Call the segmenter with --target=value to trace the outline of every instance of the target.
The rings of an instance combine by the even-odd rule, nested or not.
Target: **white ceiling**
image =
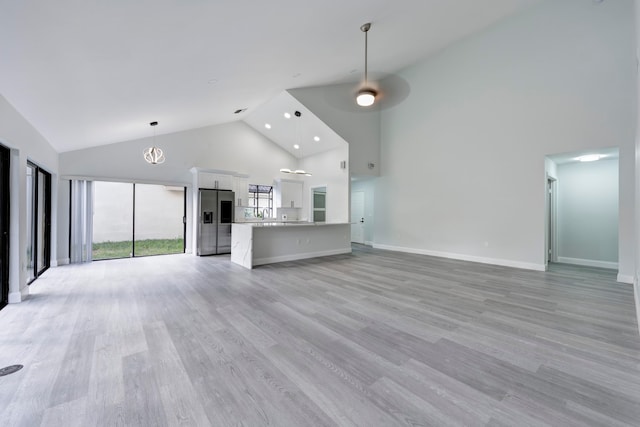
[[[46,0],[0,0],[0,92],[59,152],[150,136],[149,121],[159,120],[158,133],[167,133],[237,120],[288,88],[315,86],[359,80],[362,74],[364,37],[358,27],[369,20],[373,23],[369,36],[369,70],[378,73],[393,73],[451,43],[542,0],[326,0],[313,2],[296,0],[114,0],[110,1]],[[247,113],[234,115],[233,110],[248,107]]]
[[[619,149],[616,147],[607,147],[598,149],[586,150],[575,152],[561,153],[553,155],[549,155],[548,158],[558,165],[570,163],[579,162],[578,157],[586,155],[597,154],[601,155],[603,159],[619,159]]]
[[[285,90],[255,109],[245,117],[244,121],[256,130],[279,145],[295,157],[300,158],[316,154],[346,145],[348,143]],[[285,112],[289,114],[289,119],[284,116]],[[300,113],[299,117],[295,115],[296,110]],[[294,144],[300,148],[295,149]],[[266,128],[267,123],[271,128]],[[313,138],[317,137],[318,141]]]

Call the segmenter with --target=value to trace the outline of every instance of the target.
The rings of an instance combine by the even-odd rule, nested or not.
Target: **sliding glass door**
[[[96,260],[129,257],[133,256],[133,184],[127,183],[94,181],[93,186],[93,195],[94,199],[93,212],[93,245],[92,258]]]
[[[27,280],[29,284],[50,267],[50,252],[51,244],[50,240],[51,216],[51,175],[36,165],[29,162],[27,165],[27,186],[26,190],[27,204]]]
[[[136,256],[167,254],[184,253],[185,249],[184,243],[185,187],[177,187],[142,184],[135,184],[135,195],[134,248]]]
[[[94,181],[93,186],[94,207],[93,224],[93,246],[92,259],[98,260],[139,256],[185,253],[185,238],[186,192],[184,187],[144,184],[121,183]]]
[[[9,170],[9,163],[10,155],[9,149],[0,145],[0,287],[1,291],[0,298],[0,308],[4,307],[8,302],[9,286],[9,215],[10,211],[9,206],[9,181],[10,177]]]

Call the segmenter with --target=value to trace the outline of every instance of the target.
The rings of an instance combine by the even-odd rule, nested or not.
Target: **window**
[[[253,216],[261,218],[273,218],[273,187],[265,185],[249,184],[249,205],[253,210]]]

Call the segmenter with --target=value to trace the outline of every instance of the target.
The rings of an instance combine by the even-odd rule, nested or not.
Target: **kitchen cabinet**
[[[277,182],[278,191],[277,207],[288,208],[302,208],[303,183],[301,181],[287,180],[282,179]]]
[[[233,190],[235,194],[235,205],[238,207],[245,207],[249,205],[248,200],[248,193],[249,179],[248,175],[234,175],[233,178]]]
[[[233,181],[233,176],[229,174],[225,174],[208,172],[198,172],[198,188],[210,189],[229,190],[233,190],[234,186]]]

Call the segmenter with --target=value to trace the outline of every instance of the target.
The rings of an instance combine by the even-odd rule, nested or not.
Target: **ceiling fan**
[[[364,80],[362,88],[357,92],[356,101],[357,104],[362,107],[367,107],[373,105],[375,102],[378,92],[370,86],[368,80],[368,32],[371,27],[371,23],[364,23],[360,28],[361,31],[365,33],[365,52],[364,75]]]
[[[365,110],[371,108],[387,108],[396,105],[405,99],[409,93],[409,86],[404,79],[396,75],[386,75],[382,76],[378,75],[374,81],[369,80],[368,59],[368,34],[372,27],[372,23],[368,22],[360,26],[360,30],[364,33],[365,37],[364,68],[364,77],[355,94],[355,103],[354,107],[360,110]]]

